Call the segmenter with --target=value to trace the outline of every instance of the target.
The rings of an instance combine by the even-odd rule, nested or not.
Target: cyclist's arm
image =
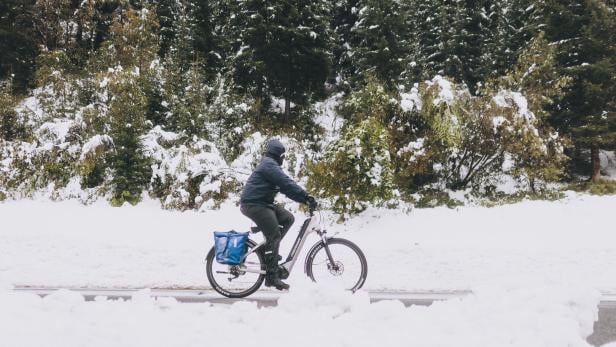
[[[292,179],[287,175],[284,172],[280,166],[274,163],[274,164],[268,166],[264,171],[266,179],[271,183],[279,187],[281,192],[288,197],[293,200],[300,203],[307,203],[308,195],[305,190],[301,187]]]

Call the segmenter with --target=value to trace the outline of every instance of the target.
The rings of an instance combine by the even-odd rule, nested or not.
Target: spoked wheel
[[[233,298],[241,298],[250,295],[258,290],[264,281],[265,276],[259,272],[264,268],[264,262],[260,252],[250,253],[243,263],[239,265],[227,265],[216,262],[214,248],[212,248],[208,254],[206,260],[207,264],[206,269],[208,279],[214,290],[226,297]],[[247,240],[248,252],[257,245],[253,240]]]
[[[333,262],[329,258],[327,251],[323,242],[317,243],[310,251],[307,257],[305,267],[306,274],[314,281],[318,283],[331,283],[354,292],[362,287],[367,277],[367,261],[362,251],[353,243],[345,239],[331,238],[327,242],[328,246]]]

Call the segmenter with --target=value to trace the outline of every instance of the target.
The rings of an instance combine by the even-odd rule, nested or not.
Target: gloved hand
[[[317,205],[316,199],[312,196],[308,196],[306,200],[306,202],[310,209],[312,210],[316,209]]]

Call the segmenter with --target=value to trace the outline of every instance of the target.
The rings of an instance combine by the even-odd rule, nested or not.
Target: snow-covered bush
[[[342,132],[341,136],[326,148],[323,158],[309,166],[310,174],[308,182],[308,189],[319,196],[333,199],[333,209],[341,214],[361,212],[371,204],[379,204],[385,202],[393,196],[392,178],[392,167],[389,150],[389,135],[387,130],[376,117],[370,117],[359,122],[346,125]]]
[[[37,59],[36,63],[37,67],[36,78],[39,88],[36,93],[38,108],[42,111],[41,115],[49,119],[73,116],[76,112],[78,97],[75,75],[76,68],[71,61],[67,53],[61,50],[55,50],[42,53]]]
[[[260,109],[259,101],[246,97],[241,97],[233,92],[233,86],[228,84],[228,80],[223,76],[219,76],[216,81],[213,90],[213,97],[211,101],[208,105],[208,114],[209,124],[208,133],[216,144],[224,158],[229,162],[233,161],[239,156],[242,151],[242,144],[252,129],[251,120]]]
[[[74,175],[76,165],[81,147],[80,140],[78,134],[80,130],[79,125],[71,121],[62,121],[57,120],[50,122],[45,122],[37,127],[35,131],[36,141],[26,142],[18,140],[14,141],[3,141],[0,156],[0,183],[5,190],[4,195],[17,198],[22,197],[30,197],[44,190],[48,192],[48,196],[52,198],[57,197],[57,190],[66,187]]]
[[[397,181],[403,190],[414,192],[428,187],[432,188],[457,190],[469,188],[479,191],[496,182],[502,175],[510,175],[532,190],[539,181],[551,181],[557,179],[562,171],[564,157],[562,140],[543,125],[529,108],[526,97],[522,93],[504,90],[473,96],[463,87],[438,76],[432,80],[424,82],[402,97],[407,101],[406,111],[393,125],[394,153],[399,160],[396,164]]]
[[[350,94],[343,104],[341,104],[338,110],[341,115],[350,122],[360,122],[368,118],[373,117],[384,123],[390,120],[398,111],[398,104],[394,96],[386,90],[383,84],[374,77],[370,76],[363,87]]]
[[[237,190],[237,182],[226,168],[226,164],[213,142],[201,139],[184,141],[178,134],[165,131],[158,127],[154,127],[144,138],[147,153],[154,162],[152,166],[152,195],[161,200],[163,208],[184,210],[189,209],[199,209],[205,203],[208,208],[216,207],[227,198],[229,193]]]

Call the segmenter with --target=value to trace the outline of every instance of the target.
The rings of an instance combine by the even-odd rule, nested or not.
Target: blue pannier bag
[[[236,265],[240,264],[246,250],[246,243],[249,233],[247,232],[243,233],[243,232],[230,231],[228,232],[214,232],[214,242],[216,261],[221,264]]]

